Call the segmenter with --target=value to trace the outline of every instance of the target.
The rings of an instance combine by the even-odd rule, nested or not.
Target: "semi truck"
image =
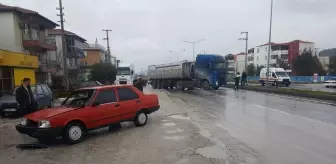
[[[186,60],[178,62],[165,64],[156,65],[152,65],[148,67],[148,78],[152,85],[153,89],[164,89],[173,88],[181,90],[187,89],[191,90],[195,88],[201,88],[206,90],[213,89],[217,89],[221,86],[227,84],[227,63],[224,57],[219,55],[213,54],[198,54],[195,61],[188,61]]]
[[[134,69],[133,65],[122,64],[117,67],[117,72],[115,84],[119,85],[128,84],[133,84],[134,73]]]

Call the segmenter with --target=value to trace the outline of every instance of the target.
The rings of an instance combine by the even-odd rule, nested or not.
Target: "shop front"
[[[16,86],[21,85],[23,77],[24,78],[30,78],[32,84],[36,84],[35,69],[38,68],[38,58],[35,56],[26,55],[19,53],[2,50],[0,50],[0,91],[3,92],[11,92],[11,91],[15,85]]]

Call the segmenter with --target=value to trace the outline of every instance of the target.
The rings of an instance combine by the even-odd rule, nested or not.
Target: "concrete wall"
[[[86,63],[89,67],[89,65],[93,65],[97,63],[100,63],[101,61],[101,51],[99,50],[85,50],[85,51],[87,55],[85,58],[80,59],[81,64],[85,65],[83,64]]]
[[[7,13],[0,13],[0,23],[1,21],[0,30],[0,49],[1,49],[14,52],[25,53],[23,52],[22,41],[22,37],[21,32],[19,26],[18,19],[15,14],[9,12]]]

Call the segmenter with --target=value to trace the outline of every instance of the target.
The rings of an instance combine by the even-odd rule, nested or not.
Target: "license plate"
[[[14,112],[18,110],[15,108],[10,108],[8,109],[4,109],[5,112]]]

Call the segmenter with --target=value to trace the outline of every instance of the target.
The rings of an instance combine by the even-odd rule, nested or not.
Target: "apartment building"
[[[59,86],[63,85],[64,87],[64,79],[63,77],[64,75],[63,52],[66,51],[67,56],[66,60],[68,72],[69,85],[72,86],[78,85],[80,81],[79,77],[80,69],[80,60],[81,58],[85,58],[85,55],[83,49],[85,47],[86,41],[85,39],[78,35],[72,32],[64,30],[65,35],[66,47],[63,47],[62,42],[62,30],[60,29],[51,29],[53,30],[48,30],[48,38],[54,42],[57,47],[57,51],[52,51],[48,53],[48,56],[50,63],[55,63],[56,69],[55,73],[52,76],[52,80],[55,86]]]
[[[281,60],[283,63],[288,64],[289,67],[291,67],[294,59],[298,56],[304,52],[312,52],[313,56],[317,54],[315,48],[315,43],[311,42],[304,41],[298,40],[288,42],[284,43],[273,43],[275,42],[268,43],[249,49],[247,57],[247,60],[248,64],[253,64],[256,66],[266,66],[268,61],[268,57],[269,45],[271,46],[270,61],[270,67],[278,67],[277,60]],[[245,61],[245,56],[243,55],[235,55],[238,56],[236,62],[241,63],[245,63],[240,61]],[[244,70],[244,64],[238,64],[237,69],[238,71]]]
[[[48,29],[53,29],[58,25],[54,22],[34,11],[18,7],[0,4],[0,70],[0,91],[10,91],[13,87],[21,84],[21,80],[26,77],[31,79],[33,84],[34,84],[42,80],[39,79],[48,74],[48,69],[43,69],[39,63],[39,59],[44,58],[48,51],[56,51],[57,47],[48,40]]]
[[[110,63],[115,66],[116,66],[116,59],[114,56],[110,56],[104,46],[100,45],[97,40],[96,40],[94,44],[86,44],[84,48],[85,58],[80,59],[81,67],[80,80],[83,81],[88,81],[89,79],[91,68],[92,65],[99,63]]]

